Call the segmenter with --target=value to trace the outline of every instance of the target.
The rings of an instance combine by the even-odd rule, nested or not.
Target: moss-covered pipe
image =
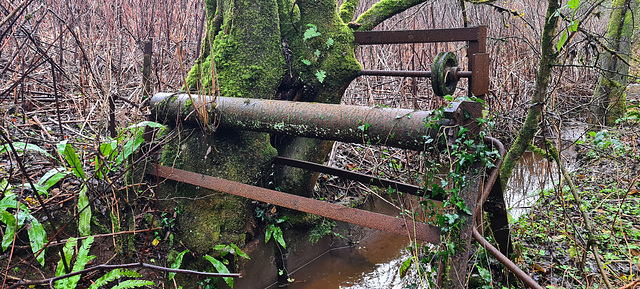
[[[152,111],[157,121],[172,124],[178,120],[183,123],[198,124],[198,114],[193,111],[194,104],[199,107],[205,104],[211,123],[207,126],[274,133],[337,141],[383,145],[416,150],[428,150],[436,144],[438,130],[427,127],[427,122],[432,122],[435,118],[433,111],[421,111],[393,108],[369,107],[254,99],[219,97],[214,101],[208,96],[166,93],[157,93],[151,100]],[[447,125],[462,123],[458,116],[475,117],[476,113],[462,110],[470,106],[457,105],[451,114],[445,113],[445,118],[436,120]]]

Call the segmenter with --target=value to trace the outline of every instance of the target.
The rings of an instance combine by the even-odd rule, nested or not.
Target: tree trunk
[[[221,96],[333,103],[339,103],[344,92],[361,68],[355,57],[354,30],[369,30],[386,19],[424,1],[408,0],[382,0],[351,24],[359,0],[346,0],[339,9],[335,0],[205,0],[207,30],[202,45],[202,52],[186,78],[185,88],[195,93]],[[278,168],[269,174],[268,168],[275,155],[322,163],[331,147],[330,142],[298,137],[269,136],[263,133],[215,130],[215,118],[208,118],[204,110],[195,109],[207,134],[197,130],[183,131],[164,148],[160,162],[166,165],[255,185],[269,176],[275,177],[272,187],[289,193],[306,194],[314,187],[316,174],[292,168]],[[244,215],[252,217],[251,206],[246,200],[186,185],[169,183],[160,189],[161,198],[176,200],[165,206],[171,210],[176,206],[185,212],[178,217],[180,231],[177,237],[194,252],[205,253],[219,242],[234,242],[241,247],[247,238],[246,233],[252,234],[252,220],[245,220]]]
[[[609,48],[600,59],[599,67],[603,70],[599,78],[590,107],[590,122],[606,125],[610,125],[614,124],[615,120],[623,116],[626,111],[626,103],[625,90],[628,83],[627,77],[629,70],[629,65],[633,35],[635,27],[640,21],[637,14],[639,5],[638,0],[612,0],[612,11],[607,30],[606,37]]]
[[[559,17],[554,16],[555,12],[560,8],[558,0],[549,0],[545,20],[541,42],[541,57],[539,62],[534,91],[525,122],[520,130],[514,143],[505,157],[500,173],[503,188],[505,188],[515,166],[525,151],[532,143],[535,133],[538,129],[545,98],[547,91],[553,65],[556,63],[558,54],[554,47],[553,42],[559,21]]]

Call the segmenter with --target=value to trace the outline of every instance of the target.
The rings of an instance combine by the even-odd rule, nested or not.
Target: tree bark
[[[629,63],[631,56],[632,41],[635,28],[640,21],[637,14],[639,5],[638,0],[612,0],[612,8],[611,17],[607,29],[606,37],[610,50],[605,52],[600,61],[599,65],[603,72],[600,76],[598,82],[590,107],[590,122],[606,125],[610,125],[614,124],[615,120],[623,116],[626,111],[626,103],[625,90],[628,83]],[[616,54],[609,52],[614,50]]]

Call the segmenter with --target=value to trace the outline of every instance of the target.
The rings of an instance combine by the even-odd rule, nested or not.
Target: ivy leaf
[[[306,65],[309,66],[311,65],[311,61],[310,61],[306,59],[302,59],[301,62]]]
[[[321,53],[320,51],[316,49],[314,52],[314,56],[317,58],[319,58],[321,54]]]
[[[323,82],[327,75],[325,71],[324,70],[320,70],[316,72],[315,75],[320,83],[324,83]]]

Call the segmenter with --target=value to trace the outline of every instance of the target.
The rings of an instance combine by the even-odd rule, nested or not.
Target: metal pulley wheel
[[[431,83],[434,93],[439,96],[451,95],[455,92],[458,80],[457,73],[459,70],[458,65],[458,61],[455,54],[452,52],[440,52],[435,56],[431,69]]]

